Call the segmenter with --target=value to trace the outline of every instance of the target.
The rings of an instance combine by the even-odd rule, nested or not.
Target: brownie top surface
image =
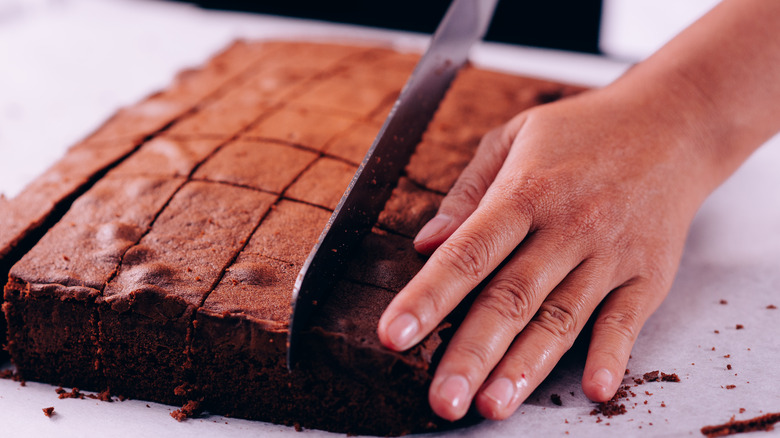
[[[141,295],[153,301],[168,302],[218,318],[248,318],[274,330],[285,330],[290,314],[290,302],[296,277],[419,57],[386,49],[332,44],[271,42],[262,43],[239,42],[198,70],[182,72],[171,87],[119,112],[85,142],[73,149],[21,199],[31,205],[55,202],[53,192],[70,178],[82,185],[97,180],[10,272],[19,284],[85,287],[96,290],[97,300],[120,310],[155,311],[141,306]],[[576,88],[467,67],[458,74],[374,228],[356,251],[340,283],[313,322],[318,328],[376,346],[375,327],[382,310],[426,261],[414,251],[412,238],[435,213],[443,196],[472,157],[481,135],[528,107],[574,93]],[[102,163],[98,170],[82,167],[96,159]],[[11,211],[10,200],[0,200],[0,208]],[[50,293],[67,295],[67,289],[55,289]],[[15,227],[21,221],[9,213]]]

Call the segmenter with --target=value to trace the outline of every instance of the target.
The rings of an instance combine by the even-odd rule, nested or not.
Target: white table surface
[[[698,436],[700,427],[726,421],[733,415],[742,419],[780,410],[780,310],[765,309],[770,304],[780,304],[780,140],[778,136],[760,150],[705,203],[694,222],[676,281],[667,300],[649,321],[637,341],[629,367],[634,377],[653,370],[678,373],[681,383],[652,383],[633,389],[638,395],[627,402],[628,413],[599,422],[588,413],[594,408],[578,387],[583,364],[580,356],[565,361],[511,419],[501,422],[487,422],[440,435],[460,436]],[[235,38],[279,37],[390,41],[402,48],[424,48],[426,36],[340,25],[200,10],[189,6],[138,0],[1,0],[0,5],[0,192],[11,197],[120,106],[133,103],[152,91],[166,87],[177,70],[200,63]],[[171,436],[214,437],[301,436],[293,429],[271,424],[211,416],[179,423],[167,416],[173,407],[133,400],[111,403],[88,400],[58,400],[53,386],[29,382],[25,387],[8,380],[0,380],[0,436],[38,437]],[[473,60],[482,65],[537,76],[595,86],[609,83],[628,65],[591,56],[482,43],[473,53]],[[549,399],[554,392],[562,396],[563,406],[554,406]],[[47,419],[40,409],[55,406],[55,416]],[[305,436],[332,436],[321,431],[306,431]]]

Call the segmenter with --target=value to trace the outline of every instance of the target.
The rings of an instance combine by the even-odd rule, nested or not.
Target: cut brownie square
[[[413,239],[420,230],[436,213],[443,198],[440,194],[421,188],[405,177],[401,177],[385,207],[378,219],[378,224],[383,228],[400,234]]]
[[[277,112],[266,118],[248,132],[245,137],[279,141],[297,145],[314,150],[321,151],[328,142],[337,135],[345,131],[355,122],[355,118],[334,113],[315,111],[302,107],[288,107]]]
[[[275,199],[274,195],[218,183],[190,182],[177,193],[145,236],[125,254],[116,277],[108,284],[98,302],[100,325],[99,356],[108,385],[112,392],[131,397],[148,397],[168,403],[183,402],[182,394],[177,395],[175,389],[186,382],[185,377],[187,341],[194,313],[218,281],[223,271],[238,253]]]
[[[333,210],[335,209],[357,170],[357,166],[333,159],[324,157],[319,159],[299,177],[285,193],[287,197]]]
[[[406,173],[409,179],[426,188],[443,194],[449,191],[462,171],[467,166],[473,155],[473,151],[468,151],[445,144],[424,140],[417,148],[406,168]]]
[[[331,211],[298,202],[282,200],[272,208],[270,212],[253,235],[243,253],[256,254],[269,258],[301,266],[309,254],[331,215]]]
[[[425,258],[414,250],[412,239],[375,229],[364,238],[349,264],[345,275],[348,279],[394,291],[400,291],[423,266]]]
[[[326,154],[335,156],[356,164],[361,164],[367,152],[373,143],[382,125],[382,122],[359,122],[354,125],[328,143],[324,150]]]
[[[228,183],[250,187],[275,193],[280,193],[293,182],[295,178],[317,158],[317,154],[309,151],[265,141],[257,141],[241,140],[229,144],[222,148],[200,167],[194,174],[194,178]]]

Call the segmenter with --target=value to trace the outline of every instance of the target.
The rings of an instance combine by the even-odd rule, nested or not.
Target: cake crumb
[[[768,309],[773,310],[778,308],[775,305],[771,304],[770,304],[765,308]]]
[[[680,382],[680,380],[679,376],[675,373],[667,374],[662,372],[661,375],[661,381],[668,382]]]
[[[558,406],[562,406],[562,401],[560,395],[556,394],[551,394],[550,398],[551,398],[552,403]]]
[[[0,371],[0,379],[4,379],[13,380],[11,381],[19,382],[21,386],[25,386],[26,384],[25,380],[17,373],[12,370],[8,369],[10,370],[4,370]]]
[[[51,418],[54,414],[54,407],[47,407],[42,409],[44,415],[47,417]]]
[[[726,370],[732,370],[732,366],[731,364],[727,364],[726,368],[728,369]]]
[[[744,325],[740,324],[736,324],[736,330],[739,330],[744,329]]]
[[[780,412],[776,413],[772,413],[757,417],[745,420],[737,421],[733,417],[726,423],[718,425],[702,427],[700,431],[704,435],[710,438],[742,433],[757,431],[769,431],[774,430],[774,424],[780,421]]]
[[[727,300],[723,299],[722,298],[719,302],[719,304],[723,305],[727,305],[728,304]]]
[[[726,385],[725,388],[728,389],[732,389],[736,388],[736,385],[730,384],[731,385]]]
[[[80,392],[79,388],[75,387],[69,392],[63,389],[62,387],[55,388],[55,391],[58,395],[58,399],[71,399],[69,398],[78,399],[83,399],[86,397]]]
[[[175,419],[180,422],[186,419],[195,417],[202,412],[201,401],[191,400],[185,403],[181,408],[171,412],[170,415]]]

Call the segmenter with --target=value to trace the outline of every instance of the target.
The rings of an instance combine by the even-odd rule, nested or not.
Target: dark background
[[[598,53],[598,36],[602,0],[500,0],[498,7],[486,39],[492,41],[568,50],[590,53]],[[316,19],[344,23],[428,33],[433,33],[451,0],[284,0],[274,1],[224,0],[181,0],[212,9],[233,10]]]

